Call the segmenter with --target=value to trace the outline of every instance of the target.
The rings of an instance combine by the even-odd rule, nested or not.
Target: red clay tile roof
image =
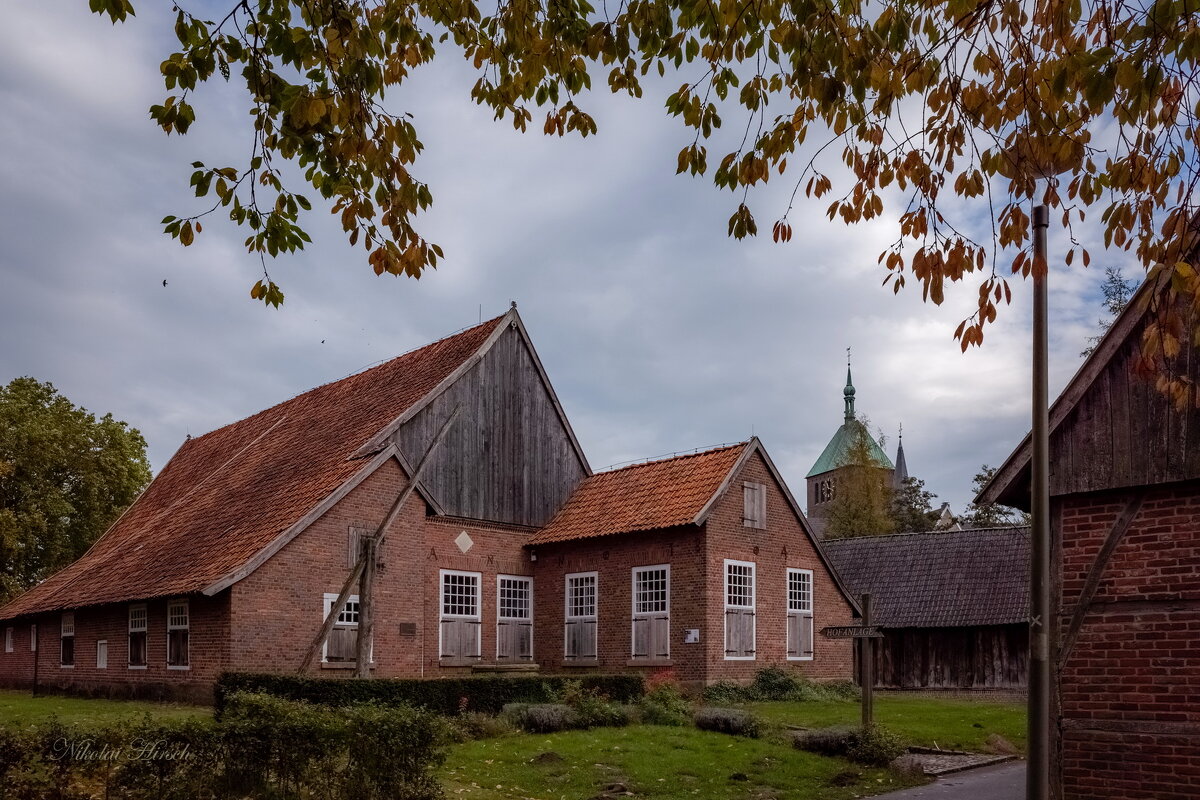
[[[531,545],[570,541],[613,534],[664,528],[692,523],[728,475],[749,444],[741,443],[695,454],[644,463],[592,475],[583,481],[548,525],[528,540]]]
[[[416,403],[480,349],[507,314],[338,381],[323,385],[257,414],[184,443],[133,506],[80,559],[0,609],[0,618],[99,604],[199,592],[248,561],[366,464],[366,458],[351,458],[363,444]]]

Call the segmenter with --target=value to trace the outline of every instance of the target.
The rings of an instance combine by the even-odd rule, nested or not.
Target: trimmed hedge
[[[522,676],[493,675],[476,677],[430,679],[377,679],[361,680],[250,673],[224,673],[217,682],[214,693],[217,716],[221,714],[232,692],[254,692],[330,706],[341,706],[369,702],[390,706],[402,704],[420,707],[446,715],[455,715],[468,711],[496,714],[510,703],[545,703],[557,701],[570,682],[577,682],[584,691],[601,695],[615,703],[634,703],[646,693],[642,675]]]

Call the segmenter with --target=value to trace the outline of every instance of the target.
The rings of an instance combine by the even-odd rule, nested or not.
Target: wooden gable
[[[1193,407],[1181,411],[1149,381],[1134,374],[1144,330],[1153,313],[1149,308],[1150,289],[1145,284],[1050,408],[1050,488],[1052,496],[1167,483],[1200,478],[1200,409]],[[1027,436],[980,495],[984,502],[997,502],[1028,510],[1030,502],[1030,440]],[[1186,336],[1175,366],[1193,382],[1200,381],[1200,350]]]
[[[423,475],[422,484],[446,515],[538,527],[547,523],[591,470],[515,310],[477,359],[465,365],[439,394],[398,426],[393,440],[411,463],[420,457],[454,407],[461,406],[460,415]]]

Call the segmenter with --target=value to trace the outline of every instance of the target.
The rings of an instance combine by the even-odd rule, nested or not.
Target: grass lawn
[[[908,739],[910,744],[948,749],[982,750],[989,735],[999,734],[1024,753],[1026,742],[1026,710],[1024,704],[981,700],[945,699],[921,695],[876,694],[875,713],[876,721]],[[857,725],[860,719],[860,707],[857,703],[833,702],[770,702],[749,704],[755,713],[772,725],[781,726],[789,725],[812,728],[840,725]]]
[[[603,795],[605,788],[619,783],[638,796],[660,800],[684,798],[773,798],[777,800],[838,800],[883,792],[911,784],[885,770],[859,768],[844,761],[801,752],[774,738],[754,740],[686,728],[633,726],[625,728],[605,728],[540,735],[520,735],[466,743],[452,748],[441,774],[447,797],[504,799],[575,800]]]
[[[44,696],[32,697],[28,692],[0,690],[0,725],[25,727],[46,721],[55,716],[64,724],[91,723],[105,723],[124,718],[139,718],[148,713],[153,717],[161,719],[175,719],[192,716],[211,716],[211,708],[206,707],[159,703],[78,698],[58,696]]]

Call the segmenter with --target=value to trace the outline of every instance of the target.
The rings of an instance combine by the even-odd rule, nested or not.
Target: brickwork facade
[[[1200,563],[1200,481],[1144,491],[1145,502],[1109,561],[1073,648],[1061,664],[1058,701],[1062,717],[1057,754],[1064,800],[1103,798],[1150,798],[1172,800],[1200,797],[1200,585],[1196,580],[1196,565]],[[1127,491],[1055,497],[1058,534],[1061,538],[1061,555],[1057,567],[1062,599],[1058,609],[1060,639],[1068,629],[1089,572],[1131,494]]]

